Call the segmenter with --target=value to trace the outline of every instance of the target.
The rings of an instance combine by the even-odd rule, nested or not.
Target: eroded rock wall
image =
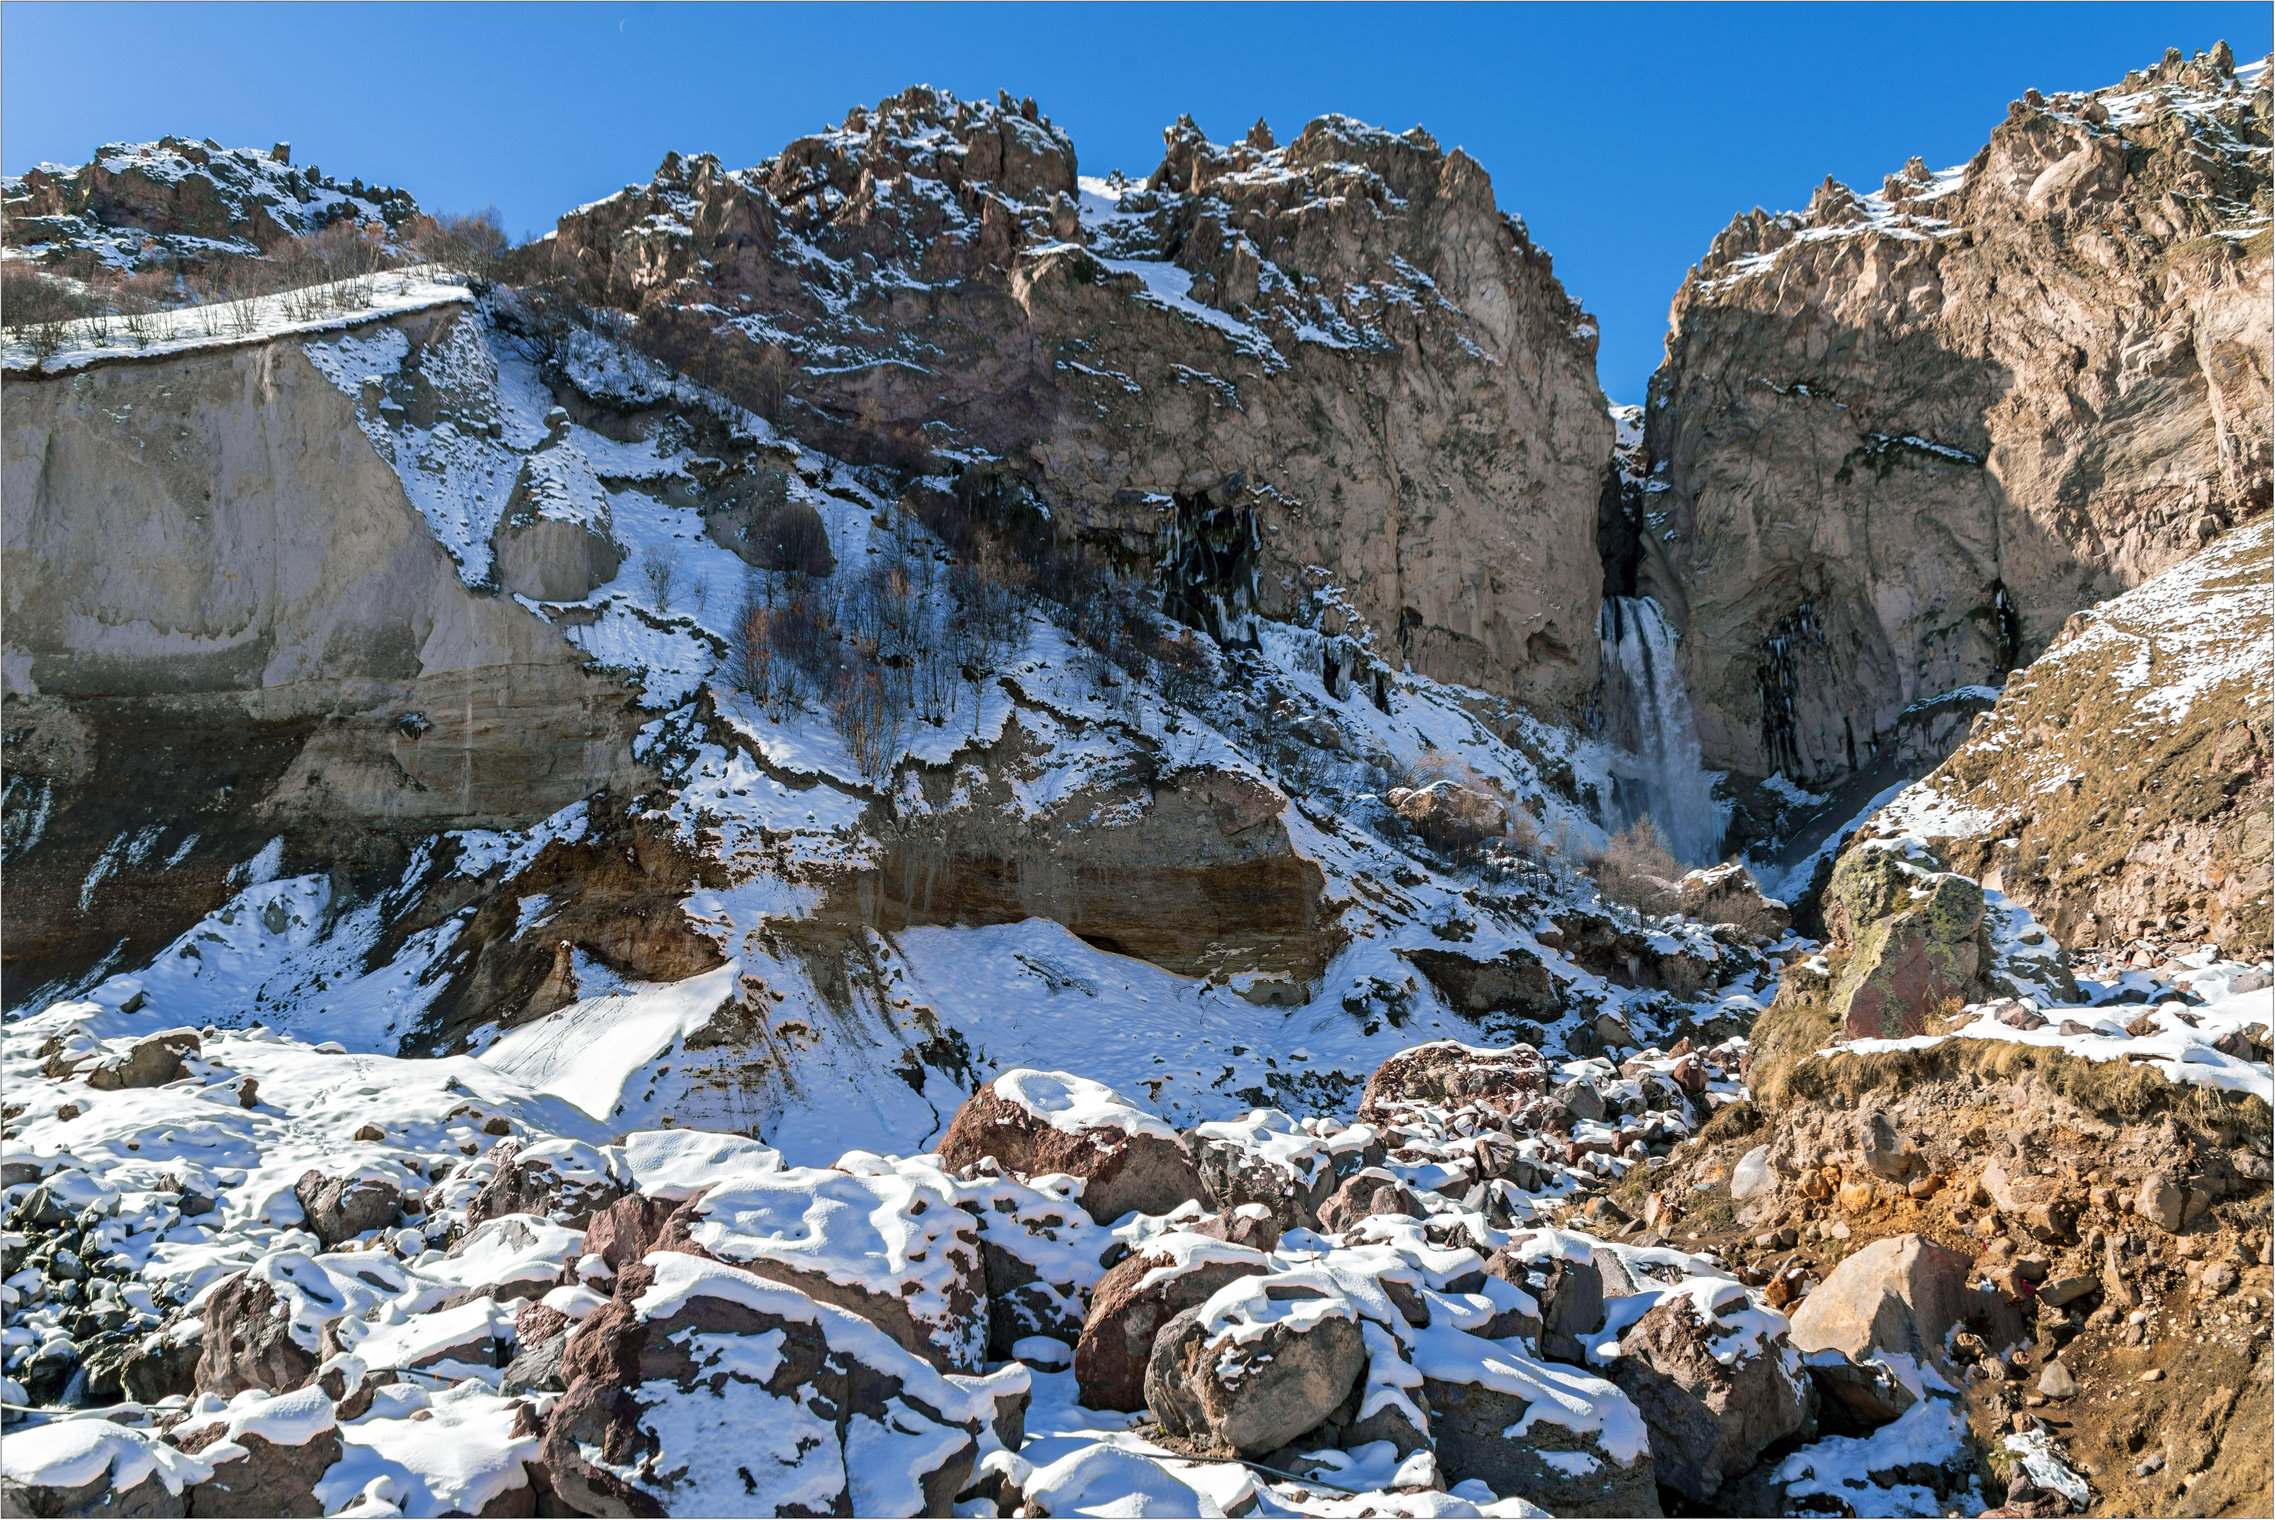
[[[580,654],[511,600],[470,591],[357,424],[353,406],[289,340],[176,358],[92,367],[59,379],[9,381],[4,451],[8,1002],[116,952],[131,964],[216,907],[231,890],[231,872],[281,834],[279,870],[399,868],[408,839],[450,827],[526,825],[601,787],[629,780],[631,714],[621,681],[584,671]]]
[[[1642,585],[1679,617],[1706,763],[1748,775],[1823,782],[1866,767],[1910,706],[2027,664],[2071,615],[2172,565],[2269,499],[2269,79],[2264,65],[2238,70],[2223,47],[2086,95],[2026,96],[1967,165],[1935,175],[1917,160],[1866,196],[1828,179],[1804,213],[1736,217],[1675,296],[1667,361],[1651,386]]]

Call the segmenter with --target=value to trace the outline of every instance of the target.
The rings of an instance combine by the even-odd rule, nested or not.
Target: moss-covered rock
[[[1893,846],[1875,844],[1855,849],[1837,865],[1831,889],[1854,949],[1833,991],[1833,1006],[1848,1036],[1856,1038],[1907,1038],[1925,1032],[1928,1016],[1954,1000],[1963,1003],[1978,993],[1984,956],[1981,936],[1985,907],[1983,889],[1965,877],[1916,865]]]

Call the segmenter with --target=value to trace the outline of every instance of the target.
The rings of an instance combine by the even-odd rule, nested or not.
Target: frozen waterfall
[[[1606,597],[1598,620],[1603,664],[1605,736],[1615,749],[1609,825],[1623,829],[1648,814],[1663,845],[1686,867],[1719,861],[1728,819],[1727,808],[1712,797],[1713,777],[1702,768],[1699,742],[1676,651],[1677,636],[1653,598]]]

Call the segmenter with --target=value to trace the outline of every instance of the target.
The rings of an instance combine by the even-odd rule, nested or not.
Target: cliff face
[[[1592,525],[1612,435],[1593,373],[1594,330],[1472,160],[1415,130],[1401,136],[1326,116],[1282,148],[1260,127],[1242,144],[1212,144],[1186,119],[1168,131],[1166,159],[1146,183],[1077,179],[1073,144],[1027,103],[988,106],[917,88],[744,172],[672,155],[652,182],[565,217],[534,262],[587,297],[637,312],[636,341],[820,449],[1028,529],[1029,550],[1089,543],[1127,575],[1153,579],[1218,632],[1249,610],[1351,636],[1391,664],[1520,699],[1541,712],[1577,711],[1597,680],[1593,625],[1601,578]]]
[[[0,489],[4,493],[5,709],[8,809],[7,999],[113,956],[133,965],[243,885],[237,869],[280,835],[286,844],[269,869],[328,869],[344,880],[375,869],[398,870],[413,840],[450,827],[525,825],[630,773],[627,697],[621,681],[586,672],[580,654],[513,601],[470,590],[359,427],[355,406],[290,340],[176,358],[90,368],[60,379],[9,379]],[[448,310],[373,328],[402,344],[459,320]]]
[[[2270,924],[2270,776],[2275,734],[2268,669],[2275,652],[2269,520],[2264,519],[2224,536],[2203,553],[2119,598],[2074,617],[2042,658],[2010,677],[2001,699],[1943,764],[1874,822],[1884,832],[1913,832],[1932,841],[1957,869],[2027,907],[2067,947],[2124,946],[2139,938],[2206,941],[2246,955],[2267,944]]]
[[[1967,165],[1932,174],[1917,159],[1868,196],[1828,180],[1804,213],[1737,217],[1676,295],[1667,358],[1644,409],[1652,473],[1644,495],[1641,585],[1678,615],[1706,763],[1748,775],[1824,781],[1863,767],[1913,704],[1999,676],[2043,650],[2067,617],[2172,565],[2269,498],[2269,91],[2265,64],[2236,69],[2224,46],[2086,95],[2026,96]]]

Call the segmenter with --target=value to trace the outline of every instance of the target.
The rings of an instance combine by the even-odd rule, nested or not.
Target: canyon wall
[[[1644,412],[1649,475],[1641,492],[1637,579],[1679,622],[1706,763],[1747,775],[1819,783],[1865,768],[1914,704],[2000,677],[2040,653],[2069,616],[2166,568],[2268,502],[2270,293],[2267,68],[2235,65],[2224,46],[2088,94],[2026,95],[1968,164],[1936,174],[1916,160],[1870,195],[1827,180],[1804,213],[1736,217],[1675,296],[1667,355]]]

